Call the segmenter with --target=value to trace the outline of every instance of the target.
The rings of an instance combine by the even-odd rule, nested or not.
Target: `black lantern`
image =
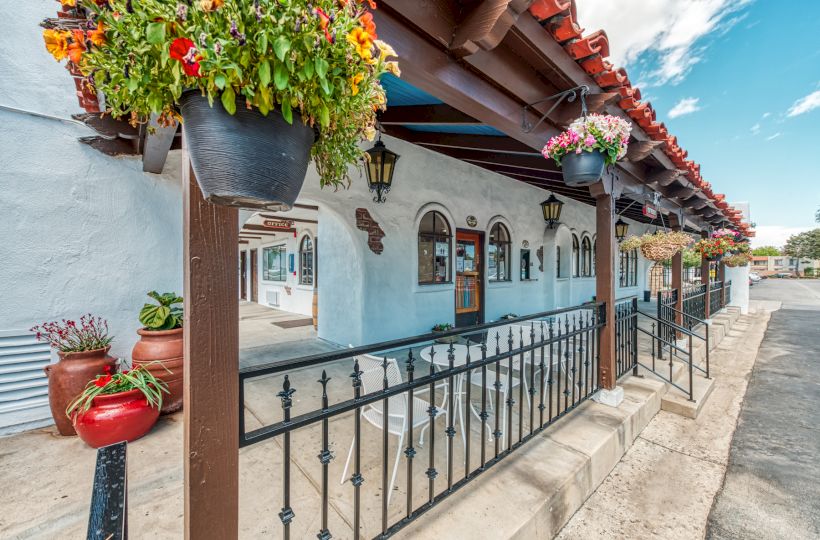
[[[554,228],[555,225],[559,223],[562,207],[564,203],[556,198],[552,193],[549,198],[541,203],[544,219],[550,229]]]
[[[379,139],[372,148],[366,151],[369,156],[369,160],[366,166],[366,172],[369,189],[375,194],[373,201],[378,203],[382,203],[386,200],[385,195],[390,191],[395,165],[400,156],[392,151],[389,151],[381,140],[381,133]]]
[[[626,236],[628,232],[628,224],[619,218],[615,225],[615,236],[618,242],[621,242]]]

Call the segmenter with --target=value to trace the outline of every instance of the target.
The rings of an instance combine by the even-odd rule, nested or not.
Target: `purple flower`
[[[188,6],[180,3],[177,8],[177,18],[182,21],[186,21],[187,17],[188,10]]]
[[[214,51],[216,55],[220,55],[222,51],[222,46],[220,42],[218,40],[214,45]]]
[[[231,25],[230,33],[232,37],[238,40],[239,45],[244,45],[246,42],[246,38],[245,34],[238,31],[237,25],[235,20],[232,20]]]
[[[203,48],[207,46],[207,34],[204,32],[202,32],[199,37],[200,41],[200,43]]]

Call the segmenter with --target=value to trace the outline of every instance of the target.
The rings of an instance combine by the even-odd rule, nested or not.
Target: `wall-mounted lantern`
[[[564,203],[556,198],[552,193],[549,198],[541,203],[544,219],[550,229],[554,228],[559,223],[562,207]]]
[[[386,195],[391,188],[395,165],[400,156],[392,151],[388,150],[381,140],[381,133],[379,138],[373,147],[365,152],[369,155],[369,160],[366,166],[366,173],[369,189],[374,195],[373,202],[382,203],[386,201]]]
[[[615,225],[615,237],[619,243],[624,240],[628,232],[628,224],[619,218]]]

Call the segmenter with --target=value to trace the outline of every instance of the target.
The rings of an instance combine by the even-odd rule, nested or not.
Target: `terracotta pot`
[[[142,365],[157,378],[166,383],[170,393],[163,395],[161,414],[167,414],[175,412],[182,408],[183,400],[183,328],[168,330],[157,330],[139,329],[137,332],[141,337],[132,350],[132,368]],[[147,365],[158,360],[161,364]]]
[[[97,396],[93,399],[91,407],[83,413],[74,413],[73,418],[73,423],[80,438],[90,446],[96,448],[124,441],[130,442],[139,438],[149,432],[156,422],[159,416],[159,410],[149,404],[143,393],[138,388],[129,391]]]
[[[102,349],[68,353],[58,352],[59,362],[45,366],[44,370],[49,380],[48,393],[52,416],[60,434],[64,436],[77,435],[66,413],[66,407],[81,393],[88,383],[97,375],[104,374],[104,366],[109,366],[113,369],[117,359],[108,355],[109,347]]]

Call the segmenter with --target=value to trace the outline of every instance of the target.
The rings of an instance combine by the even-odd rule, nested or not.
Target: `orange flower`
[[[72,31],[72,41],[68,46],[68,55],[71,62],[75,64],[79,65],[82,59],[82,54],[87,50],[84,41],[85,36],[82,30],[77,29]]]
[[[43,33],[46,49],[57,61],[60,61],[68,56],[68,44],[67,39],[69,35],[69,32],[60,30],[46,29]]]
[[[356,96],[359,92],[359,86],[364,77],[364,73],[359,73],[355,75],[350,79],[351,86],[352,96]]]
[[[76,5],[76,0],[60,0],[62,6],[67,7],[75,7]]]
[[[88,31],[87,34],[88,39],[96,46],[100,46],[104,44],[106,40],[105,37],[105,29],[104,24],[101,20],[98,24],[96,29]]]
[[[223,6],[225,0],[200,0],[199,2],[200,8],[206,11],[213,11]]]
[[[367,33],[371,36],[370,39],[374,40],[378,38],[376,31],[376,26],[371,13],[367,12],[360,17],[359,21],[362,26]]]

